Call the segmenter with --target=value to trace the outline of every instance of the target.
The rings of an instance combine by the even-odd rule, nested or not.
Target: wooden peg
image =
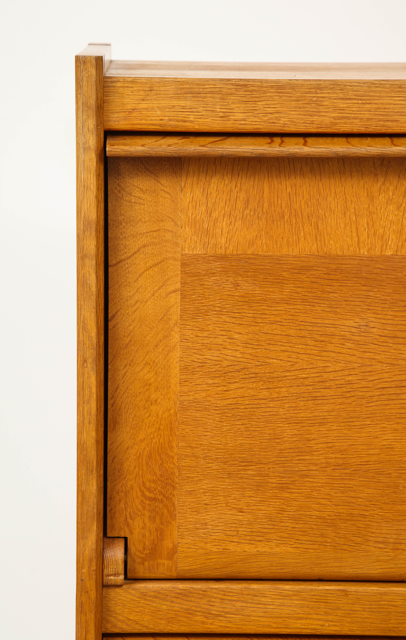
[[[124,582],[125,550],[125,538],[104,538],[103,569],[103,586],[122,586]]]

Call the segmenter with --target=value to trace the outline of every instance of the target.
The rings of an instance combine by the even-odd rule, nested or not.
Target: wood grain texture
[[[132,134],[128,135],[111,135],[107,136],[106,151],[108,157],[142,157],[146,156],[181,157],[282,157],[286,156],[301,157],[406,157],[406,138],[402,136],[385,137],[381,136],[342,136],[338,137],[312,136],[301,137],[293,136],[249,136],[175,135]]]
[[[179,77],[120,75],[106,74],[104,81],[104,128],[109,131],[153,131],[231,133],[264,133],[301,134],[306,133],[335,134],[406,134],[406,79],[345,79],[225,78],[213,76],[207,77]]]
[[[402,579],[406,568],[404,544],[405,503],[402,499],[404,386],[404,257],[344,257],[352,253],[402,253],[404,247],[403,211],[405,207],[404,160],[398,159],[216,159],[110,158],[110,351],[108,536],[129,536],[128,577]],[[224,256],[184,255],[182,277],[180,424],[177,428],[180,248],[178,244],[182,218],[182,247],[196,252],[214,251]],[[307,257],[237,256],[243,250],[254,253],[304,253]],[[176,446],[178,436],[180,449],[178,491]],[[176,266],[176,278],[166,262],[168,255]],[[315,256],[319,253],[341,254],[341,258]],[[313,505],[310,513],[303,510],[303,503]],[[155,271],[156,255],[163,260]],[[143,238],[153,238],[152,249]]]
[[[111,59],[112,53],[112,49],[111,44],[89,43],[87,47],[83,51],[78,54],[78,57],[102,57],[103,73],[106,74],[112,61]]]
[[[297,635],[275,634],[252,634],[248,635],[238,634],[187,634],[187,636],[183,634],[162,634],[155,633],[151,634],[129,634],[121,635],[113,634],[104,635],[102,638],[112,640],[392,640],[395,636],[343,636],[337,635],[331,636],[315,635]]]
[[[223,62],[143,61],[130,61],[114,60],[108,70],[107,76],[182,78],[229,79],[265,79],[302,80],[306,79],[343,80],[406,80],[406,63],[291,63],[281,62],[277,63]]]
[[[124,584],[125,572],[125,538],[104,538],[103,569],[103,586],[121,586]]]
[[[77,401],[77,574],[76,597],[76,640],[100,640],[101,634],[103,535],[103,479],[104,457],[104,143],[103,120],[103,75],[104,55],[109,56],[109,46],[101,52],[83,52],[75,59],[76,81],[76,142],[77,164]]]
[[[107,526],[108,535],[128,537],[127,571],[129,577],[171,578],[176,575],[177,539],[176,493],[177,485],[177,441],[179,374],[180,245],[180,160],[152,159],[147,160],[111,159],[109,163],[109,361],[108,424],[108,503]]]
[[[398,636],[406,634],[406,585],[399,583],[339,583],[319,582],[213,581],[137,581],[126,583],[121,589],[103,588],[103,633],[155,633],[276,634],[333,634],[389,635]]]
[[[406,395],[406,257],[239,256],[182,256],[179,435],[178,515],[178,578],[377,580],[405,580],[406,571],[405,429]]]
[[[233,158],[185,158],[183,162],[182,187],[182,252],[210,254],[290,254],[361,255],[404,254],[406,250],[406,226],[403,221],[406,208],[406,160],[385,158]]]

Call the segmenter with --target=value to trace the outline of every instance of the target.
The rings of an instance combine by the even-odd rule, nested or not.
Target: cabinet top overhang
[[[99,61],[104,87],[104,129],[108,131],[240,133],[293,134],[406,134],[406,63],[260,63],[111,61],[111,45],[90,45],[77,57],[78,61],[89,56]]]

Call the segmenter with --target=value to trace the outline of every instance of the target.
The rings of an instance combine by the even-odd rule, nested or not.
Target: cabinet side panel
[[[128,536],[127,572],[131,578],[147,577],[151,578],[174,577],[176,573],[177,551],[177,438],[179,379],[180,261],[180,218],[181,160],[160,159],[109,159],[109,297],[108,462],[108,536]]]
[[[103,528],[104,411],[104,143],[103,120],[103,56],[76,56],[76,115],[77,137],[77,306],[78,341],[77,348],[78,385],[77,444],[77,585],[76,640],[101,640]]]

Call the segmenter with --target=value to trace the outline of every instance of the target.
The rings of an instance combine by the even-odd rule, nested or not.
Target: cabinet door
[[[128,537],[127,568],[129,578],[203,578],[371,580],[404,580],[406,573],[406,429],[406,229],[403,220],[406,203],[406,160],[402,158],[110,158],[108,170],[108,240],[109,266],[107,535]]]

